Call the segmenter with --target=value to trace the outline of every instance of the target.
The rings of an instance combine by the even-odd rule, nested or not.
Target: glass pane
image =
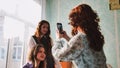
[[[18,47],[17,58],[18,59],[20,60],[22,55],[21,56],[22,52],[22,47]]]
[[[4,48],[1,48],[0,46],[0,59],[4,59],[5,57],[5,52]]]
[[[1,58],[4,59],[5,57],[5,51],[3,47],[1,50]]]
[[[13,56],[12,54],[13,57],[11,58],[16,59],[16,48],[14,46],[13,51]]]

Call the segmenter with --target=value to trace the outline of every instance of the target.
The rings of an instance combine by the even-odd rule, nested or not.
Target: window
[[[0,59],[3,60],[5,59],[5,49],[2,47],[0,47]]]
[[[40,6],[44,4],[38,4],[41,3],[45,0],[39,0],[42,2],[36,2],[36,0],[0,0],[0,15],[1,13],[4,17],[2,19],[0,18],[1,23],[2,23],[0,27],[0,40],[6,39],[10,39],[9,43],[6,43],[6,46],[4,45],[3,44],[4,48],[0,48],[0,60],[4,58],[4,59],[3,62],[4,60],[7,63],[3,63],[1,60],[0,63],[0,68],[5,68],[5,66],[9,67],[10,68],[21,68],[22,65],[26,63],[27,44],[31,35],[33,35],[36,28],[36,26],[41,19],[41,9],[43,8]],[[12,39],[16,37],[19,37],[19,39],[16,39],[14,40]],[[6,61],[7,59],[9,61],[11,62],[7,62]],[[5,54],[2,53],[6,52],[5,53]],[[4,15],[5,12],[5,17]],[[3,20],[3,24],[2,22]],[[1,12],[2,11],[4,12]],[[2,38],[4,39],[1,39]]]
[[[13,60],[20,61],[22,56],[22,47],[23,45],[21,41],[17,38],[15,38],[14,41],[13,49],[13,53],[12,56]]]
[[[14,47],[13,50],[13,59],[16,60],[20,60],[22,55],[22,47],[21,46],[19,47]]]

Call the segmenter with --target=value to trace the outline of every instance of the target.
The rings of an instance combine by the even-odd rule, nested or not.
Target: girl
[[[29,45],[31,49],[34,45],[35,47],[35,43],[36,44],[42,43],[44,46],[46,53],[46,58],[47,66],[45,67],[50,68],[55,68],[55,65],[58,65],[59,68],[61,66],[58,64],[54,64],[58,62],[55,62],[55,61],[53,57],[51,52],[52,44],[52,40],[50,36],[51,31],[50,30],[50,25],[48,21],[44,20],[43,20],[41,21],[40,21],[36,30],[35,34],[31,37]]]
[[[70,23],[69,23],[72,27],[72,33],[73,37],[70,39],[68,35],[67,35],[65,31],[62,31],[65,33],[61,34],[58,32],[57,31],[58,40],[56,40],[55,44],[52,49],[54,53],[53,54],[55,57],[56,58],[62,61],[73,61],[73,63],[75,67],[76,68],[107,68],[106,63],[106,57],[103,50],[104,40],[104,38],[101,32],[100,31],[100,27],[98,23],[99,21],[99,19],[97,15],[89,5],[85,4],[81,4],[77,6],[71,10],[69,17]],[[65,38],[67,40],[67,44],[63,44],[61,38]]]
[[[46,64],[45,59],[46,57],[45,50],[42,44],[39,44],[31,48],[31,50],[28,57],[29,62],[22,67],[24,68],[46,68]]]

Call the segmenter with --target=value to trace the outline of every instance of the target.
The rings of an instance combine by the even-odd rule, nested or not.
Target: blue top
[[[65,43],[64,40],[59,39],[55,41],[55,43],[53,47],[52,48],[53,56],[57,59],[61,61],[72,61],[75,67],[76,68],[107,68],[106,63],[106,58],[103,50],[102,50],[98,52],[97,52],[93,50],[89,47],[89,42],[86,35],[87,34],[81,33],[80,32],[72,38],[70,40],[68,43]]]

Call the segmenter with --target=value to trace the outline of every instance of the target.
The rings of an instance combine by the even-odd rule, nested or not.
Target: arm
[[[36,45],[36,43],[33,37],[31,36],[30,40],[29,41],[29,48],[31,48]]]
[[[57,59],[65,61],[70,61],[78,57],[82,51],[83,49],[82,41],[81,41],[80,37],[76,36],[75,36],[72,38],[71,39],[67,44],[61,42],[64,40],[60,40],[60,39],[56,41],[54,46],[52,48],[53,56]]]
[[[34,40],[33,36],[31,36],[29,41],[28,44],[28,49],[27,53],[28,55],[31,50],[31,48],[35,46],[36,44],[35,40]],[[28,61],[29,61],[29,60],[28,59]]]

